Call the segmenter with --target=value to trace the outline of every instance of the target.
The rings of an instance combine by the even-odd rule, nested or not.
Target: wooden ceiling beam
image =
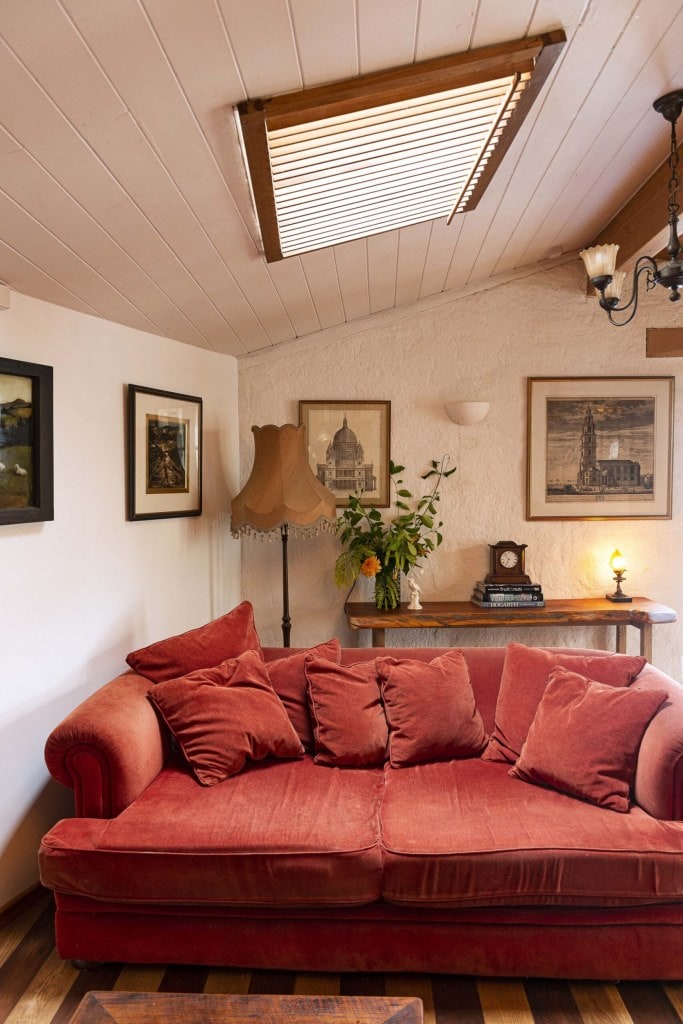
[[[646,328],[646,356],[650,358],[656,357],[660,358],[683,356],[683,328]]]
[[[599,233],[587,248],[602,244],[614,243],[620,245],[618,262],[621,266],[630,259],[644,252],[656,236],[667,227],[668,215],[667,210],[668,184],[670,176],[668,157],[613,218]],[[679,148],[679,158],[683,156],[683,143]]]

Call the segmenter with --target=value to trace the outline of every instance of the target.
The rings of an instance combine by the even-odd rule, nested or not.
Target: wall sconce
[[[458,401],[444,404],[446,411],[451,420],[460,425],[465,426],[471,426],[483,420],[490,410],[490,403],[482,401]]]
[[[632,602],[632,598],[624,594],[621,589],[621,585],[626,569],[626,562],[620,551],[616,549],[610,558],[610,565],[615,575],[613,578],[617,585],[613,594],[606,595],[607,599],[614,602],[622,602],[627,603]]]

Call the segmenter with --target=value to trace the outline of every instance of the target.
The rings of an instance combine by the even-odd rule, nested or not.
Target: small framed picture
[[[365,503],[378,507],[388,507],[390,503],[390,481],[389,474],[391,403],[387,401],[303,401],[299,401],[299,422],[305,426],[306,442],[311,468],[321,482],[335,494],[337,507],[347,507],[349,496],[360,496]]]
[[[54,520],[53,483],[53,367],[0,358],[0,525]]]
[[[567,519],[670,519],[672,514],[672,454],[674,377],[578,377],[574,378],[528,378],[527,470],[527,520]]]
[[[128,385],[127,457],[128,520],[138,520],[200,515],[202,510],[202,398],[137,386]]]

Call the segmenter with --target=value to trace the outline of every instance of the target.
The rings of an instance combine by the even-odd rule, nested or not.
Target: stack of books
[[[477,581],[471,598],[472,602],[481,607],[490,608],[526,608],[531,606],[541,608],[545,606],[545,602],[541,586],[537,583],[519,584],[491,584],[484,581]]]

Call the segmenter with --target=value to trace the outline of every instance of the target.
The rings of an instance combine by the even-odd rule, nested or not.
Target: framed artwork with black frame
[[[128,384],[127,448],[128,520],[140,520],[200,515],[202,511],[202,398]]]
[[[299,423],[304,425],[306,442],[311,468],[321,482],[335,494],[337,507],[347,507],[350,494],[361,496],[364,503],[378,507],[388,507],[390,503],[390,455],[391,401],[375,401],[299,400]]]
[[[674,377],[571,377],[567,378],[528,378],[527,467],[527,520],[671,519],[672,512],[672,473]]]
[[[0,525],[40,522],[54,520],[53,475],[53,367],[10,359],[0,358]]]

